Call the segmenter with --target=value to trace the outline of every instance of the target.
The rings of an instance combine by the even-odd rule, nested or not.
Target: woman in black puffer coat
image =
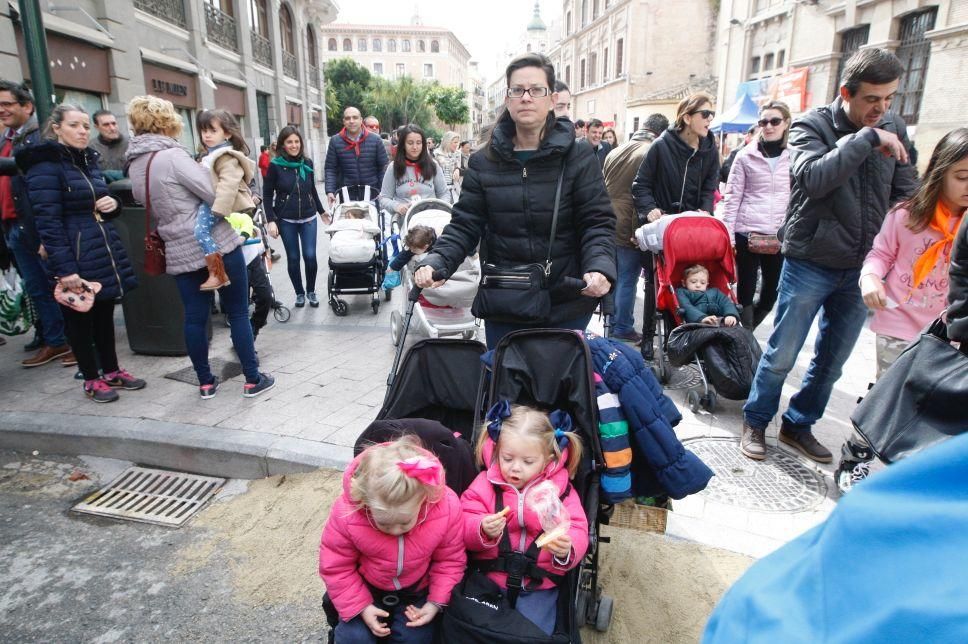
[[[585,330],[598,299],[607,293],[615,279],[615,218],[604,184],[601,168],[590,146],[575,145],[573,125],[566,119],[554,119],[554,70],[546,56],[532,53],[515,58],[505,71],[508,85],[507,109],[494,129],[488,146],[471,156],[459,201],[455,204],[451,221],[414,277],[419,287],[437,286],[431,276],[436,269],[449,276],[480,243],[482,262],[505,268],[534,263],[544,264],[547,257],[558,176],[564,171],[558,219],[551,255],[552,261],[550,277],[551,310],[547,319],[534,323],[510,319],[492,320],[483,312],[488,347],[493,347],[504,334],[519,328],[547,327]]]
[[[97,153],[88,149],[90,122],[88,115],[81,108],[61,104],[53,110],[48,128],[51,136],[56,138],[23,149],[16,154],[16,160],[25,176],[43,252],[47,255],[49,270],[61,287],[83,294],[82,280],[100,283],[102,288],[96,295],[93,307],[84,314],[62,305],[67,335],[84,377],[84,393],[95,402],[111,402],[119,398],[114,389],[142,389],[146,383],[119,367],[115,348],[114,317],[115,301],[136,286],[135,275],[117,232],[109,220],[121,214],[120,202],[110,195],[97,163]]]
[[[720,158],[715,138],[710,131],[710,125],[715,115],[712,96],[698,92],[679,102],[675,124],[654,141],[637,172],[632,188],[633,201],[641,224],[658,220],[662,215],[701,210],[712,215],[714,204],[714,195],[719,183]],[[647,360],[653,360],[653,348],[655,301],[655,278],[653,269],[646,269],[645,299],[642,347],[642,355]],[[651,265],[651,255],[647,253],[643,265]]]

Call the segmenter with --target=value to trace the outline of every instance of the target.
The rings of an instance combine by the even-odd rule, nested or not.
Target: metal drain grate
[[[678,368],[671,368],[669,380],[666,384],[662,385],[665,390],[683,390],[698,386],[702,384],[702,377],[697,366],[690,363]]]
[[[790,513],[808,511],[819,506],[825,498],[827,487],[822,474],[796,457],[778,448],[769,448],[767,459],[763,461],[753,461],[740,454],[738,439],[705,437],[683,440],[684,446],[693,452],[716,473],[702,494],[714,501],[728,505],[763,512]]]
[[[127,469],[107,486],[95,492],[71,509],[76,512],[175,527],[180,527],[203,506],[226,483],[224,479],[170,471],[145,468],[135,466]]]

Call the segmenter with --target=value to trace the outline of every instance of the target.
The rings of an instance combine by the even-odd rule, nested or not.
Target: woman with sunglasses
[[[490,264],[506,274],[523,265],[552,263],[544,281],[550,296],[550,311],[545,315],[533,312],[538,321],[527,318],[512,305],[522,291],[508,284],[520,284],[521,277],[504,277],[493,280],[497,286],[479,289],[473,311],[485,321],[486,342],[492,349],[502,336],[515,329],[541,327],[585,330],[600,297],[607,293],[615,279],[615,219],[605,187],[601,167],[590,145],[576,145],[573,124],[566,119],[556,119],[553,109],[557,99],[554,67],[542,54],[530,53],[515,58],[506,69],[507,92],[504,111],[492,131],[489,144],[471,156],[459,200],[454,206],[452,219],[417,272],[414,281],[422,288],[442,285],[432,277],[435,270],[449,276],[480,243],[482,264]],[[552,223],[559,184],[560,203],[555,227]],[[515,313],[496,312],[504,308],[515,308]]]
[[[633,203],[641,223],[656,221],[663,215],[692,211],[713,212],[714,194],[718,187],[720,161],[717,143],[709,128],[715,115],[712,97],[705,93],[696,93],[679,102],[675,123],[654,141],[638,170],[632,188]],[[645,306],[642,347],[642,355],[647,360],[653,360],[654,312],[655,306],[654,269],[646,269]],[[647,256],[643,261],[644,266],[651,266],[651,257]]]
[[[759,135],[737,154],[727,181],[724,221],[735,243],[737,267],[737,298],[741,307],[741,321],[746,328],[755,329],[771,311],[777,299],[777,289],[783,261],[776,235],[785,218],[790,195],[790,171],[789,154],[786,145],[791,118],[790,110],[784,102],[772,101],[760,107]],[[762,284],[759,299],[753,304],[758,275],[762,275]]]

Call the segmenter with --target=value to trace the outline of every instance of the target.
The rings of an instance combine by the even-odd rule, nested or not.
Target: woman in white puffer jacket
[[[777,290],[783,259],[775,237],[785,218],[790,195],[790,173],[789,154],[786,144],[791,118],[789,109],[784,102],[772,101],[761,106],[759,123],[760,134],[737,155],[727,181],[724,221],[735,243],[737,270],[737,298],[741,306],[741,319],[745,327],[755,329],[771,311],[777,299]],[[758,273],[762,274],[760,297],[754,305],[754,299]],[[755,243],[749,243],[752,234]]]

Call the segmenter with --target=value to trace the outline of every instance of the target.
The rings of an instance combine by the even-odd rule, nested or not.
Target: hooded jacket
[[[96,212],[95,201],[110,194],[97,164],[97,153],[89,149],[80,150],[52,141],[46,141],[16,152],[16,162],[23,172],[37,230],[48,255],[48,268],[53,278],[77,274],[85,280],[99,282],[103,287],[94,299],[104,301],[120,297],[137,285],[136,277],[118,233],[108,218],[115,219],[121,212],[120,202],[113,212],[101,214]]]
[[[949,267],[948,316],[948,334],[951,339],[964,343],[968,343],[968,226],[965,222],[968,217],[963,217],[953,248],[951,262]]]
[[[616,217],[616,245],[624,248],[638,249],[632,238],[639,223],[631,191],[637,172],[657,135],[647,130],[640,130],[635,133],[630,141],[612,150],[604,160],[604,176],[606,188]]]
[[[548,462],[544,470],[519,491],[503,479],[495,454],[496,446],[488,436],[482,450],[484,462],[490,464],[485,472],[481,472],[461,497],[463,513],[463,544],[472,555],[472,559],[485,560],[498,558],[500,538],[488,541],[480,529],[483,516],[495,513],[496,496],[495,485],[503,490],[503,503],[511,509],[506,516],[508,535],[512,549],[524,552],[543,530],[538,515],[526,502],[527,492],[543,481],[550,480],[562,494],[570,484],[567,468],[568,448],[563,449],[561,460]],[[565,563],[559,562],[547,548],[539,550],[537,566],[553,574],[560,576],[580,563],[588,549],[588,522],[577,491],[572,487],[562,501],[570,517],[569,535],[572,541],[572,549]],[[502,587],[506,587],[506,573],[492,572],[487,575]],[[544,578],[538,588],[549,589],[555,586],[552,580]]]
[[[177,140],[158,134],[140,134],[131,139],[127,154],[129,165],[128,170],[134,197],[144,204],[146,192],[145,180],[148,161],[152,152],[157,152],[152,161],[150,174],[151,214],[165,243],[166,261],[166,272],[174,276],[206,267],[205,256],[194,235],[198,207],[201,202],[212,204],[216,198],[210,171],[195,161]],[[224,255],[232,251],[243,242],[224,218],[217,217],[211,231],[220,253]]]
[[[330,137],[324,166],[325,174],[325,188],[327,193],[337,194],[343,186],[371,186],[371,198],[376,198],[380,191],[385,169],[388,162],[387,151],[381,138],[369,132],[366,128],[361,128],[358,156],[354,148],[348,145],[339,134]]]
[[[790,152],[784,148],[773,168],[755,141],[738,151],[728,178],[723,213],[723,220],[732,238],[735,233],[750,233],[775,234],[784,223],[790,196]]]
[[[672,428],[681,421],[681,416],[674,404],[663,392],[653,373],[646,366],[638,351],[622,342],[589,335],[585,337],[591,351],[595,370],[608,390],[617,395],[628,424],[633,454],[632,473],[636,494],[650,487],[667,494],[674,499],[680,499],[704,489],[713,475],[713,471],[693,453],[685,449]]]
[[[550,325],[576,319],[593,311],[599,300],[583,296],[563,282],[567,276],[579,281],[586,272],[598,272],[615,283],[615,219],[605,188],[601,168],[590,147],[576,144],[572,123],[563,117],[545,126],[552,128],[533,155],[524,164],[514,156],[514,123],[508,118],[493,129],[491,146],[471,155],[459,200],[453,207],[453,217],[423,264],[451,275],[480,242],[482,261],[505,268],[532,263],[544,263],[547,257],[557,182],[563,166],[564,173],[556,235],[552,248]]]
[[[786,221],[780,232],[784,256],[810,261],[831,270],[860,269],[891,206],[910,197],[917,188],[917,177],[912,164],[900,164],[895,158],[886,156],[875,145],[878,135],[869,127],[858,128],[847,117],[839,96],[832,104],[812,110],[791,124],[788,142],[792,177],[791,196]],[[893,112],[887,112],[877,127],[896,134],[907,149],[911,148],[903,120]]]
[[[245,212],[255,210],[255,205],[249,185],[253,180],[256,168],[254,162],[239,151],[227,146],[215,149],[201,159],[202,165],[210,169],[215,192],[215,198],[212,204],[212,213],[220,217],[225,217],[235,212]]]
[[[718,187],[720,160],[715,138],[711,132],[701,141],[698,148],[694,149],[685,142],[674,129],[668,129],[652,144],[636,175],[632,188],[633,201],[641,223],[645,222],[646,215],[657,207],[665,214],[676,214],[684,212],[702,210],[709,213],[713,212],[714,193]]]
[[[350,496],[350,487],[353,475],[363,454],[350,463],[343,474],[343,493],[334,503],[322,534],[319,552],[319,571],[330,597],[342,620],[347,621],[355,617],[374,600],[366,583],[383,590],[394,590],[393,578],[398,580],[401,588],[417,587],[428,592],[428,600],[440,604],[448,604],[453,587],[462,579],[466,564],[461,529],[462,516],[460,502],[455,492],[446,486],[442,498],[434,503],[424,502],[419,511],[420,517],[414,528],[399,537],[381,532],[373,525],[367,511],[358,509]],[[425,457],[437,460],[430,452],[425,452]]]

